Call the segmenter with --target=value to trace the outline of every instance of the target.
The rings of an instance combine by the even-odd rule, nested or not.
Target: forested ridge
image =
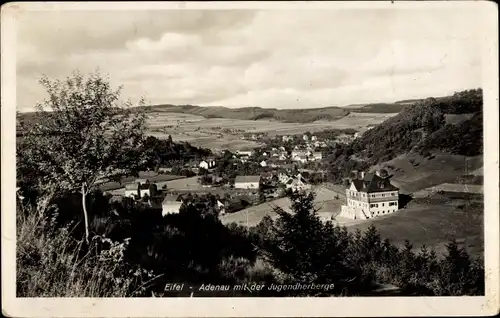
[[[451,97],[441,98],[429,98],[407,106],[397,115],[388,119],[382,123],[367,131],[350,145],[336,145],[331,148],[328,164],[331,168],[331,176],[333,180],[338,181],[352,169],[366,169],[373,165],[390,160],[400,155],[413,152],[426,156],[430,156],[432,151],[441,151],[459,155],[474,156],[483,154],[483,98],[481,88],[454,93]],[[445,120],[445,114],[470,114],[471,118],[456,124],[447,124]]]

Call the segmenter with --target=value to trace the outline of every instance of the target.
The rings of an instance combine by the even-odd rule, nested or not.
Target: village
[[[261,147],[256,149],[243,149],[232,152],[228,150],[218,151],[199,161],[192,161],[184,164],[183,168],[189,172],[183,176],[173,174],[174,167],[160,166],[153,170],[141,171],[138,178],[127,178],[116,186],[104,185],[101,189],[106,194],[112,195],[113,200],[117,201],[125,199],[137,201],[162,212],[163,216],[180,213],[182,207],[201,200],[209,202],[209,209],[218,216],[234,213],[250,207],[264,204],[284,197],[292,191],[309,191],[325,184],[325,171],[322,164],[328,155],[328,147],[337,143],[348,144],[360,136],[359,132],[349,131],[345,133],[333,133],[326,132],[315,134],[310,133],[269,137],[264,134],[245,134],[240,138],[249,138],[261,142]],[[343,205],[336,214],[341,217],[351,219],[367,219],[386,213],[383,208],[387,203],[387,214],[397,211],[398,207],[397,201],[398,189],[392,185],[387,178],[387,172],[366,175],[362,172],[355,172],[355,176],[342,186],[337,185],[334,191],[328,192],[326,200],[342,200]]]

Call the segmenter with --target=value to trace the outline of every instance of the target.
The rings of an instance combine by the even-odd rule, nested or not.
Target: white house
[[[314,141],[312,142],[317,141],[317,137],[313,135],[312,137],[311,135],[311,141]]]
[[[238,189],[259,189],[260,185],[260,181],[261,177],[259,176],[237,176],[235,179],[234,187]]]
[[[308,135],[303,135],[303,139],[304,141],[308,141],[309,139]]]
[[[170,214],[178,214],[183,203],[182,199],[175,195],[167,195],[163,201],[162,204],[162,216],[164,216]]]
[[[291,156],[293,160],[294,160],[299,157],[302,156],[306,156],[306,152],[301,150],[294,150],[291,152]]]
[[[311,156],[314,161],[317,161],[322,160],[323,157],[321,152],[313,152]]]
[[[303,163],[307,162],[307,153],[309,152],[301,151],[293,151],[292,154],[292,160],[295,161]]]
[[[260,163],[260,166],[263,167],[267,167],[267,162],[264,160],[263,159]]]
[[[124,196],[127,197],[135,198],[140,196],[139,187],[140,187],[140,183],[135,182],[135,183],[126,184],[125,187],[125,192]]]
[[[203,168],[203,169],[207,170],[209,169],[209,165],[207,161],[206,163],[205,159],[204,161],[201,161],[199,165],[199,168]]]
[[[157,191],[157,187],[156,184],[146,183],[139,185],[139,197],[149,196],[150,197],[156,195]]]
[[[383,215],[389,214],[398,211],[399,189],[390,183],[390,179],[379,172],[375,173],[353,172],[355,175],[346,190],[346,194],[347,200],[346,205],[342,205],[339,216],[351,219],[368,219]]]
[[[279,158],[278,159],[278,160],[283,161],[288,159],[286,154],[280,154]]]
[[[206,159],[200,162],[199,167],[200,168],[202,168],[206,170],[210,169],[214,167],[215,167],[215,159],[209,158]]]
[[[253,155],[254,151],[252,150],[238,150],[236,153],[240,156],[245,157],[249,157]]]

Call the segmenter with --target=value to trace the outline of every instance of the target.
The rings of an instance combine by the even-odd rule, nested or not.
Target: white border
[[[219,317],[226,316],[304,316],[458,316],[495,315],[499,310],[499,190],[498,158],[499,154],[498,121],[498,20],[496,3],[468,1],[448,2],[420,2],[198,2],[101,2],[87,3],[81,2],[9,3],[1,7],[1,88],[2,174],[2,310],[4,315],[19,317],[85,317],[108,316],[124,317],[195,316]],[[467,8],[484,11],[482,20],[477,23],[483,23],[483,55],[484,127],[484,138],[485,210],[485,241],[486,297],[392,297],[320,298],[193,298],[144,299],[42,298],[23,299],[15,297],[15,160],[16,50],[16,16],[24,11],[65,10],[146,10],[171,9],[347,9],[414,9],[423,8],[446,9]]]

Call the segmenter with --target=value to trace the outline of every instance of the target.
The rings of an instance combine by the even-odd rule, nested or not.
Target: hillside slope
[[[423,154],[434,150],[438,150],[460,155],[473,156],[482,154],[482,104],[482,89],[455,93],[452,97],[439,99],[430,98],[407,107],[397,115],[368,131],[358,140],[353,144],[354,152],[361,152],[366,159],[372,164],[392,159],[398,155],[415,150]],[[446,124],[445,114],[471,114],[471,117],[457,124]]]
[[[330,149],[331,155],[328,157],[331,181],[339,181],[352,170],[365,170],[376,164],[388,161],[401,155],[413,153],[426,157],[432,157],[432,153],[441,152],[454,155],[471,156],[478,156],[483,154],[483,117],[482,110],[483,102],[481,89],[476,89],[456,93],[452,96],[441,98],[429,98],[407,106],[397,115],[388,119],[365,133],[351,145],[336,145]],[[460,121],[446,121],[446,114],[468,114]]]

